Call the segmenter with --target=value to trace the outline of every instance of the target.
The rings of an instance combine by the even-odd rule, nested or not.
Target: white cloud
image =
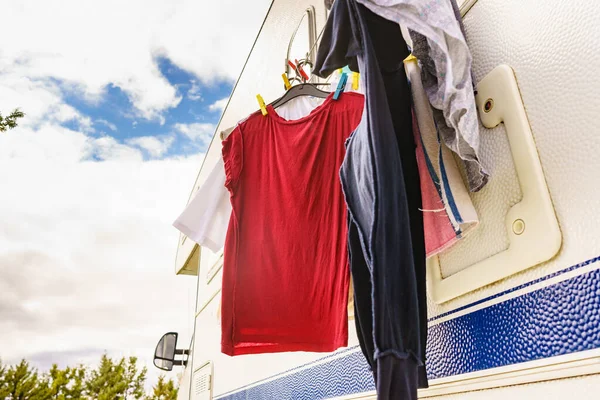
[[[222,112],[227,104],[229,97],[228,97],[216,101],[208,107],[211,112],[220,111]]]
[[[266,0],[247,2],[232,0],[216,1],[176,0],[169,2],[158,0],[103,1],[85,0],[68,0],[57,2],[24,0],[16,2],[5,2],[2,9],[4,15],[11,15],[0,24],[0,70],[32,78],[53,78],[63,81],[89,99],[99,100],[109,84],[121,89],[127,94],[141,117],[155,119],[165,110],[178,104],[181,99],[176,90],[161,74],[156,63],[156,57],[166,57],[178,66],[192,73],[205,84],[221,79],[234,80],[238,75],[270,2]]]
[[[192,80],[191,83],[191,87],[188,91],[187,95],[188,99],[195,101],[201,100],[203,98],[200,94],[200,86],[196,80]]]
[[[194,280],[173,275],[173,261],[178,235],[171,223],[183,207],[194,179],[201,156],[144,161],[143,151],[157,155],[170,145],[172,138],[156,138],[160,146],[150,138],[121,143],[111,136],[89,136],[90,118],[65,104],[57,87],[49,82],[0,74],[0,110],[9,109],[13,100],[28,113],[16,129],[0,134],[0,267],[0,343],[11,343],[1,348],[3,361],[14,362],[21,358],[30,358],[42,369],[50,363],[93,363],[105,351],[114,356],[136,355],[149,367],[150,377],[158,372],[150,365],[153,346],[163,332],[170,330],[180,331],[185,341],[190,338],[193,319]],[[74,121],[80,130],[68,129],[61,124]]]
[[[106,136],[95,139],[88,139],[87,155],[103,161],[116,160],[141,161],[143,160],[143,154],[137,149],[120,143],[114,138],[109,136]]]
[[[144,161],[138,149],[117,142],[111,137],[91,138],[85,134],[45,123],[36,129],[20,127],[0,135],[0,221],[0,343],[11,344],[2,348],[3,361],[13,362],[23,357],[31,358],[44,368],[50,362],[92,363],[105,349],[112,355],[135,355],[150,363],[153,347],[163,332],[175,329],[183,335],[183,346],[190,337],[193,318],[194,279],[174,276],[173,261],[178,235],[171,223],[182,209],[197,171],[200,156]],[[104,162],[85,161],[94,153]]]
[[[132,146],[136,146],[148,152],[151,157],[156,158],[162,157],[169,149],[174,142],[174,138],[171,136],[160,137],[152,136],[146,136],[142,137],[138,137],[129,139],[125,142]]]
[[[158,47],[163,51],[179,66],[194,73],[203,83],[210,83],[216,78],[222,78],[232,80],[236,79],[269,6],[272,1],[266,0],[247,2],[235,0],[209,1],[181,0],[169,3],[169,13],[167,18],[163,18],[164,23],[157,39]]]
[[[213,137],[216,127],[214,124],[206,123],[197,123],[185,124],[179,123],[174,125],[175,130],[180,133],[184,135],[195,142],[200,145],[208,145]]]
[[[112,131],[117,131],[117,127],[115,124],[103,119],[98,119],[93,122],[95,123],[104,125],[107,127]]]
[[[54,123],[58,124],[71,121],[75,121],[83,131],[88,132],[92,130],[92,124],[90,118],[83,115],[77,110],[63,101],[60,88],[53,82],[46,80],[37,80],[9,72],[0,75],[0,111],[7,113],[17,106],[26,113],[26,117],[18,121],[21,126],[32,127],[42,124]]]

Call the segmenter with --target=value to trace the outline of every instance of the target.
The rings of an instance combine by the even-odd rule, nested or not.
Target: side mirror
[[[164,334],[157,344],[154,356],[154,365],[161,370],[169,371],[173,370],[173,366],[187,366],[187,360],[175,360],[175,355],[189,355],[189,350],[176,349],[178,333],[174,332],[170,332],[165,334]]]

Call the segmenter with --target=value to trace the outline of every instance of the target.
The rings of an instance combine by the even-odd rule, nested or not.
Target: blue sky
[[[200,80],[192,73],[186,71],[173,64],[168,58],[158,58],[156,63],[161,74],[176,90],[180,100],[176,106],[163,111],[160,118],[148,119],[136,114],[129,97],[118,87],[112,84],[108,84],[99,103],[87,100],[77,92],[67,90],[64,99],[65,103],[72,106],[83,114],[91,118],[96,134],[112,136],[122,142],[132,138],[149,136],[164,137],[174,137],[174,142],[163,156],[185,155],[205,151],[207,142],[191,138],[183,134],[176,129],[176,124],[192,124],[199,123],[217,125],[223,109],[215,106],[215,102],[229,98],[234,82],[230,79],[216,79],[210,83],[206,83]],[[79,128],[76,120],[65,122],[65,126],[74,129]]]

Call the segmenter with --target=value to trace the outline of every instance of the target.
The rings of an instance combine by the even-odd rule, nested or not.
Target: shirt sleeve
[[[225,174],[225,187],[229,189],[233,194],[237,186],[243,166],[243,143],[242,134],[239,124],[222,143],[222,152]]]
[[[173,225],[190,239],[202,246],[209,248],[211,251],[216,252],[223,248],[232,208],[229,198],[229,193],[225,185],[226,178],[223,159],[219,158],[216,164],[204,183],[191,200],[181,214],[176,220]]]
[[[357,21],[354,9],[348,0],[340,0],[335,2],[332,8],[331,13],[324,28],[313,70],[316,75],[325,78],[337,69],[348,65],[351,70],[358,72],[358,66],[356,56],[360,54],[360,40],[356,33],[361,31],[357,28]]]

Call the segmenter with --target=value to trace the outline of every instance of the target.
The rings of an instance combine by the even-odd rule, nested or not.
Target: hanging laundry
[[[231,213],[231,206],[228,193],[224,186],[225,180],[225,174],[223,161],[220,157],[203,184],[183,211],[172,225],[193,241],[215,252],[219,251],[223,246]]]
[[[427,381],[424,364],[427,329],[425,282],[425,251],[420,187],[413,135],[409,88],[402,62],[409,52],[396,22],[387,21],[353,0],[338,0],[334,3],[324,31],[313,71],[324,78],[345,65],[360,73],[365,95],[365,112],[360,124],[347,142],[347,151],[340,173],[344,194],[348,205],[349,251],[355,294],[355,318],[360,345],[373,371],[379,399],[417,399],[417,387],[427,387]]]
[[[205,181],[173,224],[177,229],[193,241],[215,252],[220,251],[224,247],[226,233],[232,209],[228,191],[225,185],[225,173],[223,161],[220,156]],[[307,96],[301,96],[290,101],[277,108],[278,115],[287,120],[299,119],[307,115],[318,106],[323,103],[324,99]],[[220,132],[219,136],[221,140],[225,140],[235,127],[231,127]]]
[[[410,84],[413,102],[413,126],[415,141],[417,145],[417,154],[423,203],[425,240],[427,257],[433,256],[455,244],[459,239],[463,238],[478,225],[478,217],[467,189],[462,179],[454,158],[448,148],[441,143],[432,114],[432,110],[422,84],[418,63],[414,57],[410,57],[405,60],[405,66]]]
[[[435,109],[433,115],[438,125],[442,141],[464,161],[470,190],[475,192],[483,188],[490,178],[481,162],[479,154],[479,128],[472,81],[471,68],[472,58],[459,22],[455,13],[456,5],[453,0],[357,0],[375,13],[408,29],[413,40],[413,54],[423,63],[422,80],[431,104]]]
[[[308,115],[296,120],[286,120],[269,104],[266,115],[256,112],[238,125],[223,143],[223,156],[227,186],[233,209],[225,241],[222,295],[222,352],[229,355],[291,351],[329,352],[347,345],[348,254],[345,242],[347,231],[345,216],[347,211],[337,173],[345,155],[344,142],[359,123],[363,110],[364,96],[345,92],[336,102],[331,95]]]

